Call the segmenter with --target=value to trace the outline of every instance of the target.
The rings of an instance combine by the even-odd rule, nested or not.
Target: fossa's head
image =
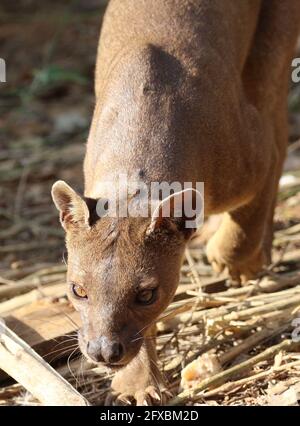
[[[145,337],[151,333],[151,327],[171,301],[177,288],[182,258],[186,243],[194,230],[185,226],[186,217],[174,217],[174,206],[178,193],[159,203],[155,216],[151,218],[134,217],[118,218],[95,216],[95,202],[82,198],[62,180],[53,185],[52,194],[54,202],[60,213],[60,220],[66,232],[66,242],[68,253],[68,266],[67,277],[69,290],[68,294],[76,310],[81,313],[82,327],[79,333],[79,343],[81,351],[93,362],[102,362],[113,368],[119,368],[126,365],[136,356],[142,345]],[[184,197],[193,197],[198,193],[192,189],[185,192]],[[170,211],[169,217],[164,217],[162,213],[167,203]]]

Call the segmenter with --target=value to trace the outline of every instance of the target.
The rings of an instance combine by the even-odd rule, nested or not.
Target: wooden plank
[[[56,371],[47,363],[22,339],[3,323],[0,327],[0,368],[22,385],[44,405],[51,406],[84,406],[89,405],[86,399],[76,390]],[[42,381],[39,379],[43,377]]]
[[[5,314],[2,317],[6,325],[30,346],[40,354],[49,360],[51,356],[47,356],[51,351],[55,350],[55,346],[60,345],[59,348],[64,349],[66,345],[60,344],[65,338],[69,334],[74,332],[80,327],[80,319],[78,314],[67,300],[62,302],[54,302],[52,298],[48,299],[46,298],[22,307]]]

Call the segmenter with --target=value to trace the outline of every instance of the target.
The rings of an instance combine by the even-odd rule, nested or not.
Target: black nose
[[[121,342],[115,340],[111,340],[105,337],[100,337],[102,338],[95,339],[88,342],[87,347],[87,352],[91,359],[92,359],[96,362],[105,362],[109,364],[113,364],[119,362],[122,358],[124,354],[124,347]]]
[[[96,362],[103,362],[104,360],[101,354],[101,343],[100,339],[96,339],[89,341],[87,344],[87,353],[92,360]]]
[[[102,347],[102,355],[105,361],[106,362],[111,364],[119,362],[122,358],[124,354],[124,350],[123,346],[120,342],[116,341],[108,342],[110,341],[104,341]]]

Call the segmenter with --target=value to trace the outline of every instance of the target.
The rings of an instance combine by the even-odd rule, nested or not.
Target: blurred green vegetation
[[[15,93],[20,96],[21,100],[25,102],[31,101],[34,97],[43,97],[52,92],[59,89],[67,83],[70,83],[82,85],[88,85],[88,78],[84,76],[77,70],[64,69],[59,66],[50,64],[44,68],[34,70],[32,82],[27,86],[20,89],[17,89]]]

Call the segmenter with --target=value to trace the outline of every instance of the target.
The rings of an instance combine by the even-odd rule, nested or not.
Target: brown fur
[[[205,211],[207,215],[225,212],[222,224],[207,246],[208,257],[217,271],[227,268],[233,279],[246,280],[256,275],[271,258],[273,214],[277,189],[287,142],[286,104],[291,60],[300,22],[300,2],[296,0],[111,0],[106,13],[100,39],[96,72],[96,104],[84,164],[86,198],[93,200],[109,195],[101,193],[97,184],[125,172],[131,176],[140,176],[147,185],[154,181],[205,182]],[[78,200],[78,195],[60,181],[53,187],[53,198],[61,213],[61,219],[67,233],[67,244],[69,255],[68,280],[84,287],[88,295],[88,300],[72,300],[82,316],[83,327],[80,333],[80,345],[85,354],[87,341],[99,341],[99,351],[105,353],[113,342],[122,342],[125,350],[120,369],[113,380],[109,403],[122,400],[124,394],[134,396],[138,404],[149,398],[154,402],[162,382],[155,361],[155,347],[153,337],[153,325],[172,298],[177,286],[182,258],[187,238],[183,231],[163,221],[153,233],[148,234],[150,219],[107,219],[93,220],[93,204]],[[140,306],[134,303],[135,294],[146,285],[157,286],[157,300],[149,306]]]

